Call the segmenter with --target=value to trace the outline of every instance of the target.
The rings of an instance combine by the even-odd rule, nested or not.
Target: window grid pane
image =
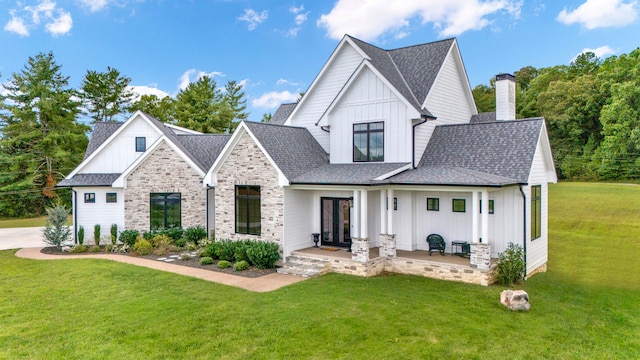
[[[453,199],[452,206],[453,213],[454,212],[465,212],[466,210],[466,203],[465,199]]]
[[[260,235],[261,231],[261,219],[260,186],[238,185],[235,191],[236,194],[235,199],[235,225],[236,233],[243,234]]]
[[[373,162],[384,161],[384,122],[374,122],[376,123],[354,124],[353,127],[353,162]]]
[[[172,228],[177,228],[181,227],[181,193],[150,193],[150,226],[151,230]]]

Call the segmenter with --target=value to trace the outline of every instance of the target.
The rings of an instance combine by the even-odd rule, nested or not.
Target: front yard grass
[[[41,217],[30,218],[16,219],[0,219],[0,229],[7,228],[37,227],[44,227],[47,219],[46,215]],[[67,219],[67,225],[72,225],[72,218],[70,214]]]
[[[527,313],[512,313],[498,303],[500,286],[483,287],[402,275],[390,275],[368,278],[331,274],[289,286],[270,293],[254,293],[205,281],[103,260],[34,261],[16,258],[13,251],[0,251],[0,358],[90,359],[95,358],[144,359],[157,358],[186,359],[209,358],[232,359],[412,359],[430,358],[489,359],[495,358],[530,359],[639,358],[640,353],[640,282],[632,281],[635,275],[606,273],[620,270],[637,271],[636,258],[619,253],[637,251],[636,240],[638,207],[628,206],[620,210],[614,204],[640,201],[640,191],[618,190],[597,195],[609,188],[585,184],[562,184],[551,187],[551,227],[560,227],[551,231],[549,272],[532,277],[523,287],[530,295],[532,310]],[[614,234],[607,236],[606,226],[596,223],[610,221],[616,218]],[[583,226],[602,227],[593,238]],[[583,242],[598,240],[602,246],[584,246]],[[623,263],[609,266],[608,261]],[[615,210],[615,216],[605,214]]]

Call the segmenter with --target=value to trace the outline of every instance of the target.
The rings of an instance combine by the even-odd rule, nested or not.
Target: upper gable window
[[[371,123],[353,124],[353,162],[379,162],[384,161],[384,122],[375,122]]]
[[[135,140],[135,144],[136,152],[144,152],[146,149],[146,138],[144,137],[136,137]]]

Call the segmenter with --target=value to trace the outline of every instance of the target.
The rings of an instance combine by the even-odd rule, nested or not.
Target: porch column
[[[355,238],[359,238],[360,236],[360,204],[359,197],[360,193],[358,190],[354,190],[353,193],[353,228],[352,239]]]
[[[386,217],[386,212],[387,190],[383,189],[381,190],[380,191],[380,220],[381,218],[380,225],[380,234],[387,234]]]
[[[479,216],[479,210],[478,203],[479,201],[478,196],[478,192],[474,190],[472,193],[472,208],[471,206],[472,214],[472,238],[471,243],[478,243],[479,237],[478,227],[479,223],[478,214]]]
[[[354,217],[356,221],[354,225],[354,229],[356,233],[351,240],[351,244],[352,260],[365,264],[369,261],[369,243],[367,235],[367,190],[354,190]]]
[[[367,190],[360,190],[360,208],[361,206],[360,213],[360,226],[361,228],[360,233],[360,237],[363,238],[368,239],[368,233],[367,229],[368,221],[367,223],[368,204],[367,199],[368,197]]]
[[[483,189],[482,194],[482,216],[481,220],[482,224],[482,230],[481,234],[483,243],[487,244],[489,243],[488,234],[489,205],[488,191]]]
[[[393,229],[393,208],[394,190],[392,189],[388,189],[387,194],[387,201],[385,205],[386,209],[387,217],[387,234],[394,234]]]

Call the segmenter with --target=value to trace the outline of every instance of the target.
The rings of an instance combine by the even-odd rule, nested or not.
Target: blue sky
[[[211,75],[222,87],[228,79],[244,83],[250,120],[261,120],[263,113],[274,112],[280,103],[295,101],[299,92],[306,90],[342,37],[346,33],[386,49],[402,47],[453,37],[457,37],[471,86],[487,84],[493,75],[503,72],[513,72],[524,66],[544,67],[568,63],[581,52],[589,50],[602,57],[627,53],[640,46],[639,0],[574,0],[570,1],[516,0],[340,0],[336,1],[204,0],[0,0],[0,84],[7,82],[13,72],[21,71],[29,56],[51,51],[74,87],[78,86],[87,70],[105,71],[107,66],[114,67],[130,78],[136,92],[174,95],[182,88],[204,74]]]

